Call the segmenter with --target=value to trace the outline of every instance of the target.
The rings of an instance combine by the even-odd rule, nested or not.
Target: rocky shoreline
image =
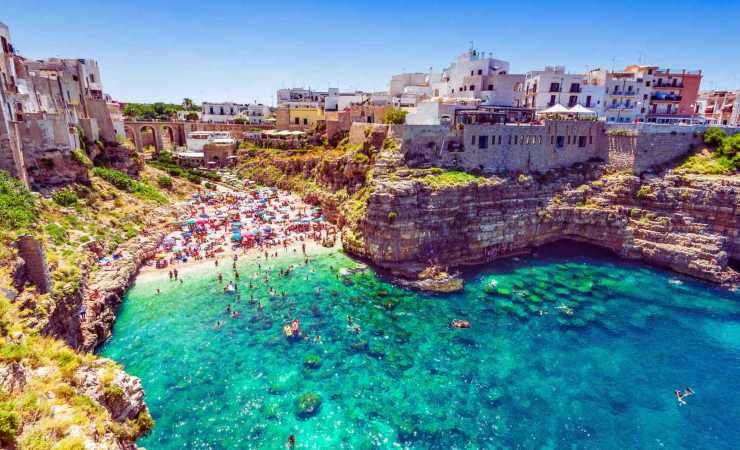
[[[398,276],[413,280],[430,259],[454,267],[483,264],[501,258],[529,252],[538,246],[563,239],[579,240],[607,248],[624,258],[635,259],[729,287],[738,286],[740,276],[730,265],[730,259],[740,259],[740,179],[731,176],[721,177],[689,176],[670,173],[640,178],[629,174],[606,175],[603,164],[594,163],[578,168],[550,173],[537,179],[531,177],[505,178],[482,184],[470,183],[440,188],[430,187],[417,178],[376,180],[360,225],[362,240],[345,241],[345,248]]]

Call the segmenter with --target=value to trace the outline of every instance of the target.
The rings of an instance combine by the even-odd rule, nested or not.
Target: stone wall
[[[692,150],[703,144],[703,134],[709,126],[664,125],[658,124],[606,124],[606,131],[608,135],[609,157],[615,168],[622,169],[626,168],[630,169],[636,174],[641,174],[686,155]],[[728,135],[733,135],[740,132],[738,128],[724,128]]]
[[[44,250],[43,243],[37,239],[29,235],[23,235],[18,238],[17,243],[20,258],[24,261],[24,270],[25,278],[36,286],[38,292],[43,294],[52,291],[51,279]]]
[[[372,147],[378,149],[382,148],[383,142],[388,134],[388,126],[381,124],[373,124],[357,122],[351,124],[349,135],[349,143],[352,145],[363,145],[367,143]]]
[[[594,121],[545,121],[544,125],[513,125],[505,124],[465,125],[462,130],[455,131],[446,126],[407,125],[404,130],[403,149],[406,155],[406,160],[411,166],[420,167],[434,166],[487,173],[522,172],[536,172],[543,173],[556,168],[563,168],[594,159],[608,160],[608,152],[602,123]]]

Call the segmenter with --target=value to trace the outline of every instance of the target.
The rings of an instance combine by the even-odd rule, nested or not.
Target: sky
[[[106,92],[118,101],[179,103],[186,97],[200,101],[223,101],[275,103],[275,90],[287,87],[306,87],[323,90],[330,86],[346,90],[385,90],[393,73],[440,70],[471,46],[510,62],[511,73],[522,73],[549,65],[565,65],[569,72],[582,72],[594,68],[619,69],[634,63],[703,70],[702,89],[740,89],[740,0],[685,1],[681,0],[645,1],[471,1],[397,0],[351,1],[315,0],[311,1],[185,0],[67,1],[1,0],[0,21],[9,26],[15,48],[26,58],[64,57],[97,59]]]

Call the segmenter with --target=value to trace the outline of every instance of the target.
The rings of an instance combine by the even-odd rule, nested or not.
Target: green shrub
[[[54,222],[52,222],[46,225],[45,230],[50,236],[55,244],[59,245],[63,244],[66,240],[66,232],[65,228]]]
[[[15,442],[20,423],[20,418],[17,412],[15,412],[13,404],[9,402],[0,402],[0,444],[4,444],[5,448],[10,448]]]
[[[388,213],[388,221],[389,223],[393,223],[397,217],[397,213],[393,211],[392,211]]]
[[[727,135],[725,131],[719,128],[708,128],[704,134],[704,143],[710,146],[715,148],[719,147],[722,143],[727,137]]]
[[[93,168],[93,163],[87,155],[82,149],[75,149],[71,151],[72,158],[84,166],[88,168]]]
[[[118,170],[100,167],[94,167],[93,173],[109,182],[119,189],[136,194],[142,198],[160,203],[166,203],[167,199],[155,188],[145,183],[133,179],[126,174]]]
[[[385,114],[384,119],[384,123],[389,124],[404,124],[406,119],[407,111],[396,108],[390,108]]]
[[[172,188],[173,184],[172,178],[168,176],[163,175],[159,177],[158,176],[157,182],[159,186],[163,188],[170,189]]]
[[[24,229],[33,223],[37,218],[37,205],[34,196],[23,185],[20,181],[12,177],[6,171],[0,171],[0,212],[0,227],[17,230]]]
[[[52,200],[59,205],[65,207],[73,206],[77,203],[78,199],[77,193],[73,189],[69,188],[63,188],[55,191],[52,195]]]
[[[652,195],[652,190],[650,186],[648,185],[645,185],[641,186],[635,196],[639,199],[643,199],[647,198],[651,193]]]

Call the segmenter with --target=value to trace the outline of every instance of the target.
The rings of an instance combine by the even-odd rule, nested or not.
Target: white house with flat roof
[[[538,111],[544,110],[558,104],[568,108],[580,105],[601,114],[603,107],[605,91],[604,85],[606,72],[598,69],[583,74],[566,73],[564,66],[546,66],[543,70],[531,71],[526,74],[524,82],[520,90],[516,106],[534,109]]]
[[[243,106],[241,104],[230,102],[217,103],[203,102],[201,106],[201,120],[206,122],[223,123],[232,122],[241,112]]]

